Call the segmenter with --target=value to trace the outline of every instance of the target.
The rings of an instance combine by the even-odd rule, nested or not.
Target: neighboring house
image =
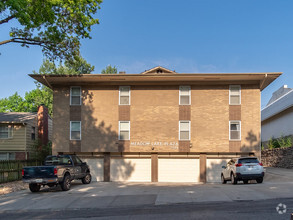
[[[254,154],[260,157],[260,130],[261,126],[260,111],[260,92],[282,73],[252,73],[234,74],[230,73],[216,74],[180,74],[162,67],[156,67],[140,74],[115,74],[55,75],[29,75],[34,79],[54,90],[53,154],[75,154],[80,156],[89,163],[94,180],[103,181],[196,182],[213,182],[220,181],[221,166],[226,164],[226,160],[236,157]]]
[[[51,140],[52,132],[52,118],[48,115],[48,111],[46,107],[40,106],[38,109],[38,113],[18,112],[12,112],[0,113],[0,160],[21,160],[30,159],[32,156],[32,146],[39,138],[42,143],[48,143],[48,140]]]
[[[287,87],[286,84],[273,93],[272,97],[265,108],[261,112],[261,120],[262,130],[261,139],[264,146],[268,143],[271,138],[278,138],[282,136],[293,136],[293,89]]]

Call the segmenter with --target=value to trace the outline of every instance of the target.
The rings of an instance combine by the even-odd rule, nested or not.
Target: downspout
[[[46,78],[45,74],[43,77],[43,78],[49,87],[50,88],[53,90],[53,88]]]

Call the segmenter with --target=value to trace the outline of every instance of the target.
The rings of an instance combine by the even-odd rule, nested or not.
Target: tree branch
[[[2,41],[1,43],[0,41],[0,46],[5,44],[13,42],[14,43],[18,43],[32,45],[45,46],[46,43],[49,43],[44,41],[39,41],[31,39],[19,38],[13,38],[11,39]]]
[[[4,23],[6,23],[10,21],[11,19],[15,18],[15,15],[10,15],[12,16],[9,16],[6,18],[2,20],[0,20],[0,25]]]

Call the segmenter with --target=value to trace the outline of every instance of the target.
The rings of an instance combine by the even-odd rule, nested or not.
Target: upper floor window
[[[130,121],[119,121],[119,140],[130,140]]]
[[[230,121],[229,124],[229,140],[241,140],[241,121]]]
[[[81,122],[79,121],[70,121],[70,140],[81,140]]]
[[[12,136],[13,126],[11,125],[0,125],[0,139],[5,139],[12,138]]]
[[[189,86],[180,86],[179,89],[179,104],[182,105],[190,105],[191,101],[191,87]]]
[[[70,105],[81,105],[81,87],[71,87],[70,92]]]
[[[239,85],[230,85],[229,88],[229,104],[232,105],[240,105],[241,103],[241,86]]]
[[[36,133],[35,129],[36,131],[35,127],[32,127],[31,136],[31,140],[35,140],[36,139],[35,136],[35,131]]]
[[[130,105],[130,86],[119,86],[119,105]]]
[[[179,121],[179,140],[190,140],[190,121]]]

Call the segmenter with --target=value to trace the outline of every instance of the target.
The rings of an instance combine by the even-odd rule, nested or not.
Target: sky
[[[285,84],[292,89],[293,83],[293,0],[245,0],[240,1],[230,0],[143,0],[105,0],[95,16],[100,19],[100,24],[93,27],[91,32],[92,40],[82,40],[81,54],[89,63],[95,66],[95,73],[99,73],[108,65],[116,66],[119,71],[126,71],[126,73],[139,73],[159,65],[180,73],[240,73],[263,72],[283,72],[283,74],[262,92],[262,100],[261,107],[265,106],[274,91]],[[35,88],[35,83],[28,75],[34,70],[38,70],[44,58],[40,48],[36,46],[24,48],[16,44],[7,44],[0,47],[0,98],[5,98],[17,92],[23,97],[26,92]],[[17,25],[16,21],[6,24],[2,24],[0,31],[0,41],[8,39],[8,33],[12,25]]]

